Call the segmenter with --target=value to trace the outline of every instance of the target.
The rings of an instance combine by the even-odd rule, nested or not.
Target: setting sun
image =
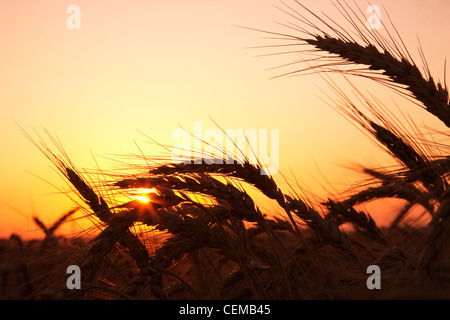
[[[135,196],[136,199],[144,203],[146,203],[152,201],[148,198],[144,196],[136,195],[138,196]]]
[[[134,190],[134,192],[138,194],[138,195],[133,196],[142,203],[146,203],[151,202],[151,199],[149,198],[151,195],[152,194],[158,194],[157,190],[154,188],[139,188]]]
[[[153,193],[158,194],[157,190],[154,188],[138,188],[140,189],[136,189],[136,193],[142,194],[146,194]]]

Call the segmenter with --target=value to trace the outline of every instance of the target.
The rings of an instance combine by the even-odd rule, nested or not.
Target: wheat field
[[[80,205],[66,213],[51,225],[46,225],[36,216],[34,222],[44,235],[44,240],[23,241],[17,234],[1,242],[0,299],[176,299],[288,300],[294,299],[448,299],[450,295],[450,248],[448,244],[450,232],[448,177],[450,170],[448,147],[426,138],[417,128],[420,119],[398,119],[390,113],[390,107],[352,84],[353,78],[363,78],[389,88],[442,122],[446,127],[450,127],[450,100],[447,86],[431,76],[424,55],[420,64],[416,64],[394,26],[388,21],[383,22],[384,33],[367,27],[361,9],[340,0],[336,6],[351,28],[340,26],[330,17],[309,10],[298,1],[289,1],[280,8],[296,22],[284,24],[285,32],[242,27],[247,31],[268,36],[269,45],[254,50],[270,50],[277,55],[293,48],[302,58],[286,66],[289,70],[279,73],[279,77],[302,76],[311,72],[321,76],[331,105],[398,163],[395,167],[361,167],[364,182],[342,194],[330,194],[325,199],[305,194],[294,185],[282,189],[271,175],[261,175],[261,166],[249,162],[231,164],[203,162],[199,164],[174,163],[146,156],[141,159],[146,165],[130,167],[129,173],[101,171],[92,174],[76,167],[57,140],[48,135],[51,143],[24,133],[49,160],[70,185],[70,194]],[[379,227],[364,205],[381,199],[402,199],[402,206],[390,226]],[[91,221],[93,227],[74,237],[57,236],[58,227],[73,218],[76,212]],[[82,271],[81,290],[68,290],[66,283],[68,265],[78,265]],[[381,270],[381,289],[368,289],[368,267],[375,265]],[[277,206],[277,212],[264,212],[254,196],[255,192]],[[403,223],[411,215],[418,212],[428,219],[426,224]],[[345,80],[353,90],[351,95],[335,83],[335,76]],[[136,192],[145,196],[148,201],[136,200]]]

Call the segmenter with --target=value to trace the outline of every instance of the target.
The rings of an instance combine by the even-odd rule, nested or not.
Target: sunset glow
[[[151,201],[150,199],[144,196],[135,196],[136,199],[144,203],[147,203]]]
[[[154,188],[140,188],[138,189],[134,189],[136,193],[143,194],[147,194],[151,193],[158,194],[158,191]]]
[[[450,93],[447,56],[450,52],[450,0],[178,0],[162,1],[17,0],[0,2],[0,221],[0,300],[134,300],[146,303],[141,309],[152,316],[160,312],[172,320],[189,316],[215,318],[227,315],[256,315],[282,319],[300,313],[299,300],[444,300],[450,298],[450,213]],[[18,305],[9,303],[15,313]],[[285,299],[281,308],[275,303]]]
[[[30,216],[35,215],[50,223],[75,204],[64,192],[67,186],[46,158],[24,137],[16,122],[33,135],[34,129],[41,135],[43,126],[58,137],[68,156],[77,168],[116,170],[118,156],[145,153],[149,158],[170,157],[170,153],[145,137],[149,137],[162,145],[173,146],[172,134],[181,127],[192,133],[196,121],[203,121],[203,132],[217,128],[212,119],[225,129],[279,130],[279,170],[273,177],[283,187],[300,185],[320,196],[349,187],[361,178],[354,170],[358,165],[381,166],[393,164],[391,159],[334,110],[325,95],[332,93],[319,75],[310,75],[270,79],[294,68],[272,69],[300,58],[298,54],[263,55],[285,50],[285,48],[249,48],[283,43],[257,32],[237,27],[241,26],[280,32],[296,32],[277,23],[296,22],[277,7],[283,7],[279,0],[181,1],[69,1],[40,1],[18,0],[0,2],[0,70],[0,127],[2,156],[0,160],[0,195],[1,236],[7,237],[13,232],[29,237],[42,236],[35,228]],[[441,33],[450,30],[450,3],[446,1],[416,0],[371,1],[387,11],[412,55],[420,62],[417,35],[433,75],[443,80],[445,56],[450,52],[450,42],[441,40]],[[444,129],[440,123],[411,103],[389,90],[358,79],[351,79],[357,87],[369,92],[394,109],[399,105],[402,111],[437,129]],[[330,0],[306,0],[300,2],[315,12],[324,12],[346,25]],[[90,224],[75,220],[62,227],[61,232],[81,231]],[[364,13],[367,0],[356,0]],[[75,21],[76,7],[80,10],[80,25]],[[119,170],[127,166],[120,162]],[[268,203],[269,209],[276,205]]]

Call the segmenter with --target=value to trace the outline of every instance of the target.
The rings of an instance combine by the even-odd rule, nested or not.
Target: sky
[[[73,163],[79,168],[108,170],[116,165],[120,155],[145,153],[150,158],[162,151],[148,139],[174,146],[173,135],[181,126],[192,133],[196,121],[202,121],[202,133],[217,128],[215,122],[223,129],[279,130],[279,169],[274,177],[282,189],[290,189],[286,181],[298,180],[302,187],[321,196],[337,190],[343,190],[362,177],[355,173],[356,164],[378,167],[388,164],[390,160],[359,131],[323,100],[324,92],[332,92],[317,74],[271,79],[286,69],[271,69],[295,60],[297,55],[261,55],[277,51],[272,48],[250,48],[256,46],[278,44],[277,40],[264,39],[264,35],[238,26],[275,31],[287,31],[280,23],[294,20],[277,8],[284,6],[279,0],[180,0],[150,1],[17,0],[0,2],[0,149],[2,153],[0,160],[0,237],[7,237],[14,232],[26,237],[41,236],[31,219],[34,214],[49,225],[74,206],[72,199],[59,191],[68,187],[50,162],[27,138],[20,127],[33,137],[44,136],[44,128],[58,138]],[[450,30],[450,2],[443,0],[375,0],[370,3],[382,7],[382,20],[386,9],[411,52],[416,56],[419,37],[433,75],[443,80],[445,58],[450,51],[450,44],[444,35]],[[440,123],[392,92],[363,81],[360,88],[374,93],[384,101],[395,101],[416,119],[440,129]],[[323,12],[339,21],[339,14],[330,0],[300,1],[316,13]],[[76,4],[80,11],[80,28],[69,28],[73,12],[67,9]],[[61,232],[80,232],[85,226],[81,221],[67,223]],[[364,9],[369,2],[365,0],[355,0],[356,4]]]

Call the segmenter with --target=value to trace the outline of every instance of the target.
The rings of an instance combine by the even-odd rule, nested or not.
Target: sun
[[[134,191],[137,193],[141,194],[156,193],[157,195],[158,191],[154,188],[139,188]]]
[[[144,196],[138,195],[134,197],[136,198],[136,199],[143,203],[147,203],[151,201],[150,199]]]
[[[147,195],[151,194],[149,193],[153,193],[157,194],[158,193],[156,189],[154,188],[141,188],[136,190],[137,195],[134,196],[136,200],[137,200],[143,203],[147,203],[151,201]]]

